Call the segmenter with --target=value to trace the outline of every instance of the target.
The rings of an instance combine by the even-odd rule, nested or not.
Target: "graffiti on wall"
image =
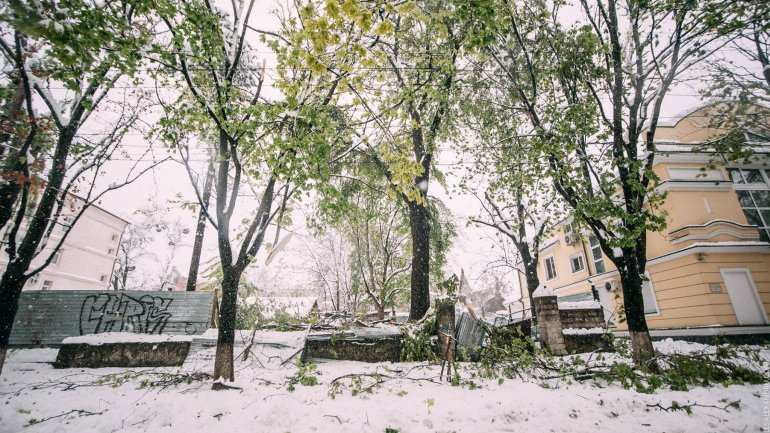
[[[79,324],[81,335],[108,332],[128,332],[152,334],[161,334],[172,315],[168,309],[174,299],[159,296],[145,295],[137,298],[123,294],[102,293],[86,296],[82,303]]]

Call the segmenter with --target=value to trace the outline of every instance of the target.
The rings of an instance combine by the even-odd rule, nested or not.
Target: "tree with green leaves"
[[[737,101],[743,104],[758,103],[766,105],[770,104],[770,6],[765,2],[758,2],[746,0],[738,0],[729,2],[709,1],[704,7],[707,24],[731,42],[725,47],[731,52],[737,52],[739,56],[725,56],[709,62],[713,81],[704,95],[726,101]]]
[[[561,4],[535,0],[517,3],[502,0],[470,5],[462,11],[474,28],[473,41],[480,55],[493,61],[499,81],[512,96],[512,104],[501,108],[500,115],[517,119],[516,134],[532,136],[548,168],[544,175],[550,177],[554,188],[576,219],[596,236],[603,252],[616,267],[622,284],[623,304],[636,363],[645,364],[654,354],[643,309],[642,288],[647,262],[647,233],[663,230],[666,223],[665,215],[658,211],[665,194],[656,189],[659,180],[652,169],[656,153],[655,134],[665,96],[682,75],[720,45],[719,36],[710,30],[697,3],[688,1],[582,0],[580,4],[585,18],[574,25],[563,26],[559,18]]]
[[[134,181],[158,162],[146,163],[140,157],[121,181],[99,189],[96,180],[105,173],[103,169],[110,159],[119,155],[121,139],[133,126],[148,102],[142,95],[123,88],[122,98],[118,97],[117,83],[128,83],[141,65],[140,51],[148,46],[151,23],[147,20],[148,3],[140,0],[115,1],[99,5],[90,0],[76,0],[65,2],[26,2],[15,0],[0,5],[0,55],[11,71],[11,82],[15,89],[3,117],[13,120],[12,135],[3,137],[3,172],[0,184],[0,227],[8,236],[3,251],[8,260],[0,281],[0,369],[4,359],[21,292],[25,282],[48,265],[84,211],[106,193]],[[55,230],[62,236],[51,237]],[[43,106],[47,112],[38,113]],[[109,116],[97,121],[100,115]]]
[[[233,349],[238,290],[241,275],[259,252],[271,223],[282,214],[290,199],[324,180],[350,140],[344,127],[345,114],[336,107],[338,86],[345,77],[343,66],[354,61],[353,54],[345,48],[357,34],[349,29],[331,26],[316,2],[293,1],[293,9],[280,18],[282,28],[277,32],[258,30],[249,24],[255,5],[254,0],[233,1],[230,11],[224,12],[205,0],[187,1],[168,0],[159,3],[158,12],[170,37],[157,50],[156,60],[184,82],[178,103],[166,104],[160,130],[161,138],[178,150],[196,187],[187,142],[191,137],[214,138],[216,150],[216,174],[213,182],[214,206],[206,206],[200,190],[196,189],[196,194],[208,220],[216,230],[220,264],[223,274],[214,377],[234,381]],[[269,100],[264,95],[266,68],[256,66],[255,49],[248,42],[247,34],[263,34],[268,46],[276,53],[277,61],[274,84],[281,94],[279,100]],[[235,226],[237,205],[251,205],[240,197],[247,188],[261,189],[256,212],[246,210],[245,226]]]
[[[433,0],[421,2],[384,3],[373,6],[366,2],[343,2],[343,6],[329,11],[329,15],[344,22],[353,22],[364,34],[363,42],[352,47],[364,56],[354,74],[358,79],[347,83],[355,105],[361,109],[360,124],[369,128],[357,132],[361,141],[360,150],[366,150],[378,166],[381,175],[387,179],[392,196],[403,202],[408,210],[412,251],[410,289],[411,297],[410,320],[420,320],[429,309],[430,299],[431,261],[431,216],[428,193],[431,179],[441,175],[436,169],[436,157],[440,144],[450,131],[452,112],[458,79],[459,62],[464,34],[461,23],[455,15],[453,1]]]
[[[707,68],[710,75],[710,83],[700,92],[703,96],[720,102],[709,107],[708,114],[711,119],[711,126],[724,132],[721,136],[714,137],[700,149],[715,153],[715,162],[724,157],[732,161],[750,162],[754,156],[753,143],[770,140],[770,6],[765,2],[738,0],[730,2],[710,1],[704,7],[708,23],[730,43],[708,61]]]
[[[352,245],[351,257],[352,277],[367,295],[369,300],[375,309],[379,320],[385,319],[385,309],[389,307],[394,308],[398,295],[408,291],[411,262],[409,257],[410,241],[408,220],[403,203],[391,200],[381,191],[373,191],[363,187],[350,199],[353,211],[348,213],[342,221],[343,229]]]

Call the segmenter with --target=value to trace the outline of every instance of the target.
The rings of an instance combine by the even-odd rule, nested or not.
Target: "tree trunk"
[[[378,320],[384,320],[385,318],[384,303],[382,304],[378,304],[377,307],[377,314]]]
[[[412,246],[411,279],[411,300],[409,321],[421,320],[428,310],[430,305],[429,290],[430,264],[430,223],[428,206],[409,201],[408,204]]]
[[[197,282],[197,278],[206,225],[206,213],[210,198],[212,185],[214,174],[214,170],[213,159],[209,163],[206,177],[203,189],[202,202],[199,212],[193,249],[186,290],[189,291],[195,291]]]
[[[537,266],[538,266],[536,261],[531,261],[531,263],[525,264],[525,272],[528,296],[529,296],[531,317],[535,320],[536,318],[534,303],[534,298],[533,294],[539,285],[539,278],[537,274]]]
[[[626,255],[628,270],[621,273],[621,279],[624,307],[632,348],[634,362],[638,365],[647,365],[649,361],[654,355],[654,351],[651,339],[649,333],[644,312],[644,307],[642,291],[642,285],[643,281],[633,256],[629,257]]]
[[[227,269],[223,269],[224,273],[224,278],[222,284],[222,298],[219,311],[219,322],[216,356],[215,355],[214,376],[215,380],[222,378],[228,381],[234,381],[234,366],[233,357],[235,322],[237,306],[237,299],[238,283],[240,279],[240,272],[233,268],[228,267]]]
[[[0,377],[2,374],[3,364],[8,347],[11,333],[18,307],[18,302],[21,292],[26,280],[23,276],[24,271],[23,266],[15,265],[13,262],[8,264],[8,268],[0,280]]]

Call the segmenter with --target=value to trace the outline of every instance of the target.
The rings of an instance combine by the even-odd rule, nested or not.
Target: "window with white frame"
[[[582,254],[572,255],[569,259],[570,261],[571,272],[574,274],[585,270],[585,260]]]
[[[107,279],[107,275],[105,274],[101,274],[100,277],[100,282],[105,282]]]
[[[591,234],[589,237],[589,241],[593,263],[594,263],[595,271],[598,274],[606,272],[606,268],[603,259],[601,247],[598,239],[595,235]]]
[[[33,286],[37,285],[40,275],[39,273],[38,273],[34,275],[29,279],[29,283]]]
[[[557,277],[556,269],[555,264],[555,260],[553,254],[543,259],[543,263],[546,279],[547,280],[551,280]]]
[[[107,254],[109,255],[113,255],[115,250],[113,248],[109,248]]]
[[[760,240],[768,242],[770,239],[770,170],[755,168],[729,168],[728,172],[733,183],[740,205],[749,224],[756,225],[759,230]]]
[[[54,254],[51,261],[51,264],[59,264],[63,251],[61,250],[59,250],[54,253]]]
[[[116,241],[118,239],[118,235],[114,233],[111,236],[111,241]]]
[[[53,282],[49,280],[44,280],[42,286],[41,285],[41,290],[50,290],[52,287]]]

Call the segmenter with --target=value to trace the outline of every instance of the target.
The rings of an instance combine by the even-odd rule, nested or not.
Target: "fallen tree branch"
[[[672,401],[671,405],[667,407],[662,405],[661,402],[654,404],[645,404],[649,408],[656,408],[667,412],[680,411],[684,411],[691,415],[693,407],[710,408],[719,409],[728,412],[729,408],[740,409],[740,400],[736,400],[730,402],[723,406],[711,405],[706,405],[695,403],[686,404],[682,405],[675,401]]]
[[[100,415],[105,412],[93,412],[85,410],[79,409],[75,409],[56,415],[44,418],[39,420],[32,418],[27,425],[28,426],[39,424],[50,420],[58,418],[67,416],[71,414],[76,413],[80,416],[85,416]]]

